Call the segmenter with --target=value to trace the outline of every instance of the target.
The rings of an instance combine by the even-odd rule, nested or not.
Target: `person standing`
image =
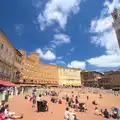
[[[35,108],[36,106],[36,95],[34,93],[33,98],[33,103],[32,108]]]
[[[41,94],[39,94],[39,96],[37,98],[37,112],[41,111],[40,110],[40,102],[42,101],[41,96]]]

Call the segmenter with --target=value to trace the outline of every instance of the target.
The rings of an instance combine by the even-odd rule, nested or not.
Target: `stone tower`
[[[119,46],[120,49],[120,10],[115,8],[112,14],[113,19],[114,23],[113,21],[113,26],[115,30],[118,42]]]

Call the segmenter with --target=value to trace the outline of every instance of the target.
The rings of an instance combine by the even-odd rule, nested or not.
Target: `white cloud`
[[[63,44],[67,44],[71,42],[71,40],[69,36],[68,35],[59,33],[60,34],[56,34],[53,36],[53,40],[51,41],[50,42],[50,43],[42,49],[45,51],[50,50],[50,51],[54,51],[54,49],[58,46]]]
[[[81,61],[75,61],[77,60],[73,61],[67,65],[68,67],[75,68],[85,69],[86,67],[86,63]]]
[[[44,51],[39,48],[35,51],[40,54],[40,57],[46,60],[55,60],[56,59],[56,55],[51,51],[50,50],[46,51]]]
[[[52,65],[57,65],[54,63],[49,63]]]
[[[56,63],[59,64],[67,64],[65,62],[61,60],[57,60]]]
[[[96,32],[97,33],[106,31],[106,29],[108,29],[112,27],[111,24],[112,26],[112,16],[107,16],[109,17],[103,17],[99,19],[95,18],[97,19],[92,20],[91,25],[91,32]]]
[[[75,47],[72,47],[67,53],[68,56],[72,54],[71,53],[75,50]]]
[[[90,32],[97,34],[94,36],[92,36],[92,40],[91,43],[94,44],[98,45],[105,48],[106,52],[104,55],[97,57],[91,58],[88,60],[86,61],[92,65],[94,65],[100,67],[119,67],[120,65],[120,51],[117,40],[115,32],[112,27],[112,20],[113,22],[112,18],[111,13],[114,9],[116,7],[120,7],[120,1],[118,0],[114,0],[111,2],[110,2],[107,0],[106,0],[104,4],[104,7],[102,11],[101,10],[101,14],[100,18],[95,18],[95,19],[91,21],[91,25]]]
[[[60,33],[60,30],[56,28],[55,27],[54,32],[59,33]]]
[[[21,36],[24,28],[24,25],[22,24],[15,24],[14,27],[17,34]]]
[[[76,49],[74,47],[69,50],[72,52]]]
[[[40,24],[41,31],[42,29],[43,31],[45,27],[50,26],[57,22],[60,26],[62,28],[64,28],[67,22],[68,17],[71,13],[75,14],[79,12],[80,8],[79,6],[81,1],[82,0],[51,0],[47,2],[44,9],[43,13],[40,13],[38,16],[38,21]]]
[[[64,57],[62,56],[56,58],[59,60],[60,60]]]
[[[102,55],[102,56],[89,59],[88,62],[92,65],[94,65],[100,67],[116,67],[120,66],[120,53],[119,55],[117,54],[113,54],[111,55]]]
[[[40,8],[42,6],[42,2],[38,0],[32,0],[32,5],[37,8]]]
[[[106,0],[104,4],[105,8],[104,10],[103,8],[104,13],[103,13],[104,15],[106,10],[107,14],[111,14],[113,12],[114,8],[120,8],[120,0],[114,0],[111,2],[108,1],[110,0]]]
[[[56,45],[66,44],[71,42],[70,37],[68,35],[62,34],[55,34],[54,36],[54,40],[52,41],[50,41]]]
[[[98,45],[105,48],[106,50],[106,54],[114,54],[119,53],[119,49],[117,40],[115,32],[112,28],[111,30],[107,31],[105,31],[105,32],[100,34],[100,35],[93,37],[91,42],[94,44]]]

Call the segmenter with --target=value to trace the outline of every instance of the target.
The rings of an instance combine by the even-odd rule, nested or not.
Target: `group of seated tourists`
[[[67,120],[78,120],[75,113],[73,108],[69,108],[67,107],[64,114],[64,119]]]
[[[73,108],[77,111],[84,112],[86,112],[87,108],[86,109],[86,104],[84,103],[80,103],[78,99],[78,96],[75,97],[75,99],[74,101],[74,97],[70,98],[67,96],[66,97],[66,102],[67,102],[69,107],[72,108]]]
[[[95,113],[94,114],[99,116],[100,115],[106,118],[108,118],[112,117],[114,119],[119,119],[120,118],[119,113],[119,109],[115,107],[112,108],[111,111],[112,109],[112,114],[109,113],[107,109],[104,110],[104,112],[101,108],[100,112],[96,106],[95,109]]]
[[[57,93],[54,91],[50,91],[48,95],[53,96],[57,96]]]
[[[15,115],[15,112],[13,112],[9,111],[9,105],[7,104],[3,101],[1,101],[0,104],[0,120],[8,120],[19,119],[23,118],[23,115]]]
[[[54,96],[51,98],[51,102],[59,104],[62,104],[62,100],[57,97],[58,96]]]

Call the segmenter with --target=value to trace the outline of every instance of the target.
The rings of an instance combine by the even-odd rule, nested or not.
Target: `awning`
[[[30,84],[19,84],[16,86],[24,86],[22,87],[27,86],[25,87],[29,86],[32,87],[36,86],[40,86],[42,85]]]
[[[57,84],[49,84],[46,86],[60,86]]]
[[[17,86],[15,84],[9,81],[1,80],[0,81],[0,85],[9,86]]]

